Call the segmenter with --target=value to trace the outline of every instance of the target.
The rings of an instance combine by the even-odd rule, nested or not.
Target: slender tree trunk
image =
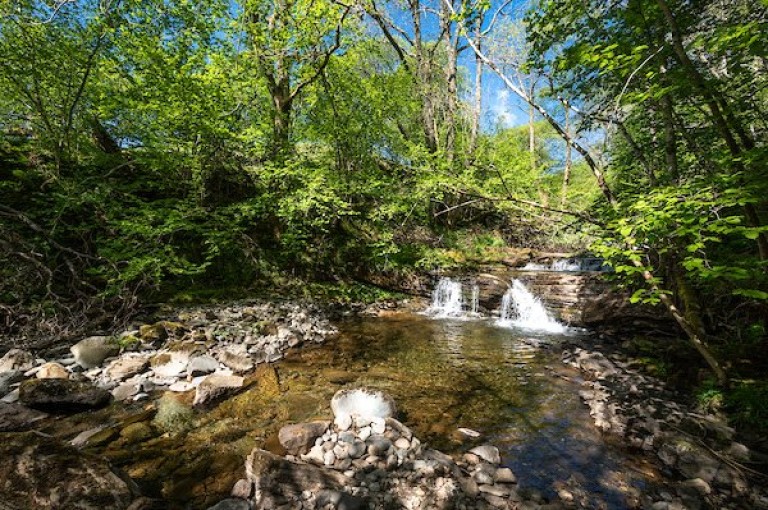
[[[443,43],[445,47],[447,60],[447,64],[445,68],[446,90],[447,95],[446,100],[446,117],[445,121],[446,129],[445,152],[446,158],[450,164],[454,160],[455,138],[455,128],[457,104],[457,82],[458,34],[454,42],[453,31],[453,23],[451,19],[451,11],[443,4],[441,11],[441,29],[443,33]]]
[[[571,146],[566,141],[565,146],[565,163],[564,167],[562,188],[561,207],[564,208],[567,201],[567,193],[570,181],[571,173],[572,161]],[[571,136],[570,116],[570,110],[567,101],[563,101],[564,111],[564,129],[569,136]]]
[[[474,106],[472,114],[472,122],[470,136],[470,154],[472,158],[477,148],[479,134],[481,113],[482,113],[482,85],[483,63],[482,59],[476,55],[475,58],[475,75],[474,98]],[[475,44],[481,49],[481,34],[482,30],[483,14],[481,13],[475,28]]]
[[[413,38],[417,72],[417,82],[421,103],[421,118],[424,134],[426,147],[431,154],[438,150],[437,134],[435,123],[434,106],[430,89],[430,63],[425,51],[422,39],[421,16],[421,8],[419,0],[410,0],[410,8],[414,32]]]
[[[529,96],[532,100],[529,104],[528,113],[529,143],[529,150],[531,169],[535,176],[537,170],[535,130],[535,110],[533,101],[535,90],[535,83],[532,77],[530,79],[529,88],[528,92]]]
[[[743,153],[733,134],[726,119],[726,114],[733,124],[740,127],[735,129],[741,137],[742,141],[746,141],[745,147],[749,149],[755,145],[746,134],[730,111],[724,98],[709,86],[707,82],[688,55],[684,47],[682,35],[675,17],[666,0],[656,0],[660,8],[670,31],[673,49],[680,63],[685,69],[694,85],[698,88],[710,110],[714,124],[723,138],[732,156],[736,159]],[[745,206],[745,215],[750,226],[758,227],[762,224],[756,209],[753,205],[749,204]],[[758,250],[761,260],[768,260],[768,236],[761,232],[757,238]],[[743,167],[741,162],[737,161],[735,165]],[[723,113],[724,108],[727,113]]]
[[[711,351],[706,342],[706,337],[700,321],[692,323],[679,309],[668,294],[662,292],[658,285],[654,276],[651,272],[644,268],[643,264],[638,260],[632,260],[633,264],[637,267],[642,269],[642,275],[651,289],[659,295],[662,303],[676,322],[686,334],[690,343],[705,360],[714,374],[720,386],[727,386],[728,382],[727,374]]]
[[[644,152],[637,143],[623,122],[618,120],[612,122],[618,127],[619,131],[629,146],[636,159],[640,162],[646,172],[649,182],[649,187],[655,187],[657,182],[656,179],[656,171],[652,161],[647,158]]]

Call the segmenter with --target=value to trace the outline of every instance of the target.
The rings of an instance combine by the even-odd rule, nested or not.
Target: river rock
[[[106,368],[106,375],[111,379],[119,381],[126,379],[142,372],[148,367],[149,361],[147,356],[132,356],[128,357],[124,357],[114,361]]]
[[[216,371],[219,367],[219,363],[215,358],[205,355],[193,357],[190,361],[187,367],[187,373],[193,377],[209,374]]]
[[[496,470],[493,478],[496,483],[516,483],[517,479],[511,469],[504,467]]]
[[[304,491],[315,494],[323,490],[332,490],[343,492],[343,488],[352,486],[352,480],[341,473],[308,464],[297,464],[263,450],[256,448],[251,452],[246,461],[246,477],[256,485],[255,503],[257,508],[266,507],[267,502],[279,498],[289,498],[296,499],[301,498]]]
[[[11,389],[11,385],[22,381],[24,377],[22,371],[18,370],[12,370],[4,372],[0,372],[0,397],[8,394]]]
[[[351,417],[360,416],[366,417],[378,423],[396,414],[396,408],[394,400],[388,395],[378,390],[366,388],[358,388],[360,389],[344,390],[338,391],[331,400],[331,406],[334,416],[337,420],[343,416],[347,416]]]
[[[251,507],[247,501],[243,499],[233,498],[229,498],[220,502],[215,505],[208,508],[207,510],[250,510]]]
[[[469,452],[488,462],[492,464],[501,464],[501,459],[499,451],[497,447],[490,445],[481,445],[470,450]]]
[[[110,337],[100,336],[93,336],[84,339],[72,346],[70,350],[74,356],[77,363],[85,369],[91,369],[100,366],[107,357],[116,355],[119,351],[119,347],[114,343]]]
[[[22,405],[14,403],[0,403],[0,432],[9,432],[24,431],[29,429],[37,422],[48,416],[44,413],[30,409]]]
[[[178,377],[187,370],[188,361],[182,357],[174,357],[168,362],[154,367],[153,372],[158,376],[162,378],[171,378]]]
[[[59,363],[49,362],[42,365],[35,375],[38,379],[68,379],[70,375],[69,371]]]
[[[4,432],[0,437],[0,484],[0,504],[1,508],[48,510],[68,509],[77,510],[127,510],[138,494],[138,488],[128,477],[113,471],[108,462],[98,457],[80,452],[74,448],[62,444],[52,438],[30,433],[17,434]]]
[[[19,371],[24,372],[31,369],[35,366],[35,357],[30,353],[20,349],[10,349],[0,360],[0,373],[14,371]]]
[[[329,421],[315,421],[313,422],[289,425],[282,427],[279,432],[278,436],[280,444],[292,455],[298,455],[307,453],[314,443],[317,438],[323,435],[330,425]]]
[[[100,408],[108,405],[112,398],[111,394],[105,390],[97,387],[91,383],[64,379],[33,379],[23,382],[19,389],[20,401],[29,407],[46,412],[57,413],[71,413]]]
[[[233,392],[242,387],[244,383],[243,377],[237,376],[218,375],[217,374],[206,376],[197,387],[193,405],[201,405],[212,401],[219,397]]]
[[[119,385],[112,390],[113,398],[117,401],[121,401],[126,400],[136,395],[139,391],[139,385],[134,382],[126,382]]]
[[[229,350],[225,350],[220,355],[220,361],[226,366],[237,373],[243,373],[252,370],[254,366],[253,361],[247,354],[236,353]]]

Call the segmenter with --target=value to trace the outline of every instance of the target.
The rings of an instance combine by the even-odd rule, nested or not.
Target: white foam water
[[[512,326],[520,328],[551,333],[563,333],[567,332],[567,327],[556,320],[546,309],[540,299],[535,296],[518,280],[513,280],[511,288],[503,295],[498,325],[507,327]]]
[[[462,286],[460,282],[447,277],[443,277],[439,281],[433,292],[431,305],[426,309],[426,314],[438,317],[461,317],[465,315],[463,304],[464,302],[463,297]]]

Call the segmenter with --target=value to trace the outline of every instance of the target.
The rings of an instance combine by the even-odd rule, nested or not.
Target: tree
[[[265,79],[272,102],[273,135],[272,148],[272,157],[278,159],[286,157],[290,148],[291,126],[294,103],[298,95],[309,85],[317,81],[333,56],[341,49],[344,23],[352,8],[331,1],[287,0],[246,0],[243,5],[243,24],[260,76]]]

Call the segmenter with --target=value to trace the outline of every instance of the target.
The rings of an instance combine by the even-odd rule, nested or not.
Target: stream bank
[[[90,412],[65,415],[34,415],[16,428],[34,429],[34,433],[10,433],[3,444],[29,443],[9,453],[18,462],[28,445],[59,451],[39,439],[43,433],[65,450],[56,458],[108,459],[116,477],[126,481],[117,496],[97,492],[104,485],[103,476],[89,485],[85,476],[79,493],[111,497],[115,508],[126,508],[122,502],[160,508],[207,508],[227,498],[234,489],[242,504],[254,494],[242,484],[245,460],[257,449],[282,457],[286,452],[279,433],[284,425],[330,419],[329,401],[339,389],[365,386],[386,390],[398,405],[397,419],[412,431],[409,446],[418,461],[413,437],[426,449],[452,456],[440,458],[466,474],[495,471],[469,464],[463,454],[480,445],[499,447],[501,464],[492,465],[493,469],[509,468],[516,481],[493,494],[511,508],[677,508],[696,500],[702,508],[712,507],[707,494],[681,497],[676,476],[660,459],[629,449],[610,428],[606,437],[599,432],[578,394],[583,384],[606,380],[606,374],[583,377],[579,371],[604,361],[578,362],[575,369],[560,360],[564,351],[577,360],[591,338],[551,336],[500,328],[490,321],[439,320],[391,310],[391,304],[361,310],[361,314],[383,315],[377,318],[351,317],[330,325],[320,308],[305,304],[250,303],[227,307],[187,310],[137,329],[140,344],[128,342],[119,358],[107,358],[99,369],[77,370],[66,357],[58,360],[71,379],[111,385],[113,394],[132,377],[146,376],[156,387]],[[198,388],[206,376],[197,375],[191,361],[204,356],[216,359],[221,376],[242,378],[242,384],[214,395],[211,402],[198,401]],[[395,486],[401,498],[409,473],[386,465],[366,469],[359,482],[378,483],[383,498]],[[451,467],[438,473],[443,487],[458,487],[449,500],[478,508],[502,502],[481,494],[469,495]],[[143,353],[160,359],[118,383],[114,368]],[[228,347],[245,344],[255,348],[247,354],[253,365],[241,371],[226,364]],[[37,379],[45,360],[18,355],[15,361],[34,364],[25,377]],[[748,492],[733,494],[724,507],[739,508]],[[6,499],[26,509],[20,494],[4,488]],[[654,398],[667,399],[650,380],[643,380]],[[594,402],[612,404],[615,394],[605,390]],[[38,484],[38,501],[45,497],[43,480],[30,480],[25,487]],[[283,359],[260,357],[272,347]],[[712,483],[709,488],[718,492],[723,485]],[[45,376],[58,373],[48,365]],[[374,471],[379,482],[366,478]],[[612,362],[617,373],[625,368]]]

